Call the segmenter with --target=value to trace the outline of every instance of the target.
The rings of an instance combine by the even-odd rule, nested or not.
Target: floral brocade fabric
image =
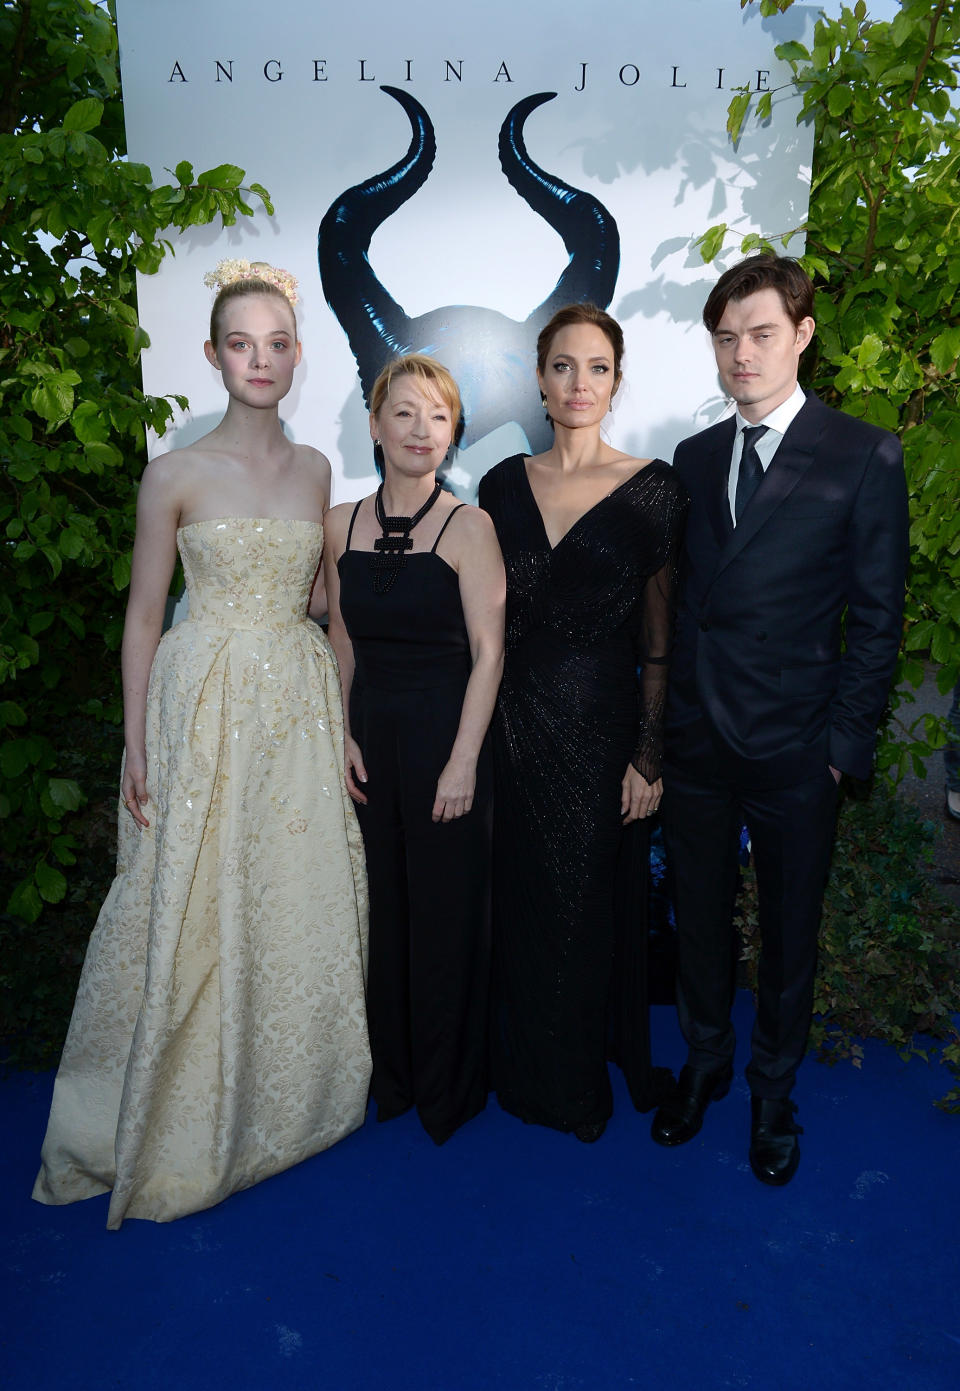
[[[364,1002],[366,887],[362,841],[342,777],[342,720],[337,664],[324,634],[305,614],[322,547],[321,524],[294,520],[222,519],[191,524],[177,534],[190,597],[190,616],[163,637],[153,664],[147,705],[148,829],[141,832],[121,805],[117,875],[92,935],[56,1084],[35,1198],[61,1204],[112,1189],[108,1227],[130,1216],[164,1221],[204,1208],[330,1145],[363,1122],[370,1070]]]
[[[493,727],[495,764],[493,1080],[502,1106],[525,1119],[566,1130],[603,1123],[612,1110],[607,1055],[623,1066],[634,1102],[643,1110],[656,1103],[665,1078],[650,1066],[646,973],[647,822],[621,826],[621,783],[630,763],[652,783],[660,776],[662,726],[678,549],[686,507],[685,489],[669,466],[655,459],[591,507],[552,549],[520,455],[499,463],[482,481],[478,500],[494,519],[507,573],[506,656]]]

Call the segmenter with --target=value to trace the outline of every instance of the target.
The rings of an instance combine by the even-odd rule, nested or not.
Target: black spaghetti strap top
[[[451,510],[429,551],[405,555],[405,563],[388,592],[376,594],[371,563],[373,552],[350,549],[354,525],[361,503],[357,504],[351,517],[346,546],[338,562],[341,613],[355,653],[355,683],[368,690],[418,690],[450,685],[464,687],[473,667],[456,572],[437,554],[437,545],[461,504]]]

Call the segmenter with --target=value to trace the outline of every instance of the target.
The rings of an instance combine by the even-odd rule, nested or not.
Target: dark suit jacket
[[[908,541],[906,488],[899,440],[888,432],[831,409],[811,394],[789,427],[746,513],[733,529],[726,488],[736,426],[732,417],[679,444],[673,461],[691,497],[685,547],[683,583],[671,669],[666,735],[668,761],[696,772],[690,761],[705,730],[724,772],[755,788],[783,786],[816,776],[828,763],[859,778],[869,777],[877,724],[884,706],[900,639]]]

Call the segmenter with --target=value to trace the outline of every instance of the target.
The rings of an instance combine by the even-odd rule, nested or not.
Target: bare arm
[[[445,536],[450,536],[450,558],[458,570],[461,597],[473,664],[463,700],[457,734],[447,763],[440,776],[432,816],[433,821],[448,821],[467,813],[472,807],[475,788],[477,759],[492,715],[503,667],[504,637],[505,579],[503,562],[492,521],[487,514],[475,508],[463,508],[453,520]]]
[[[327,542],[327,519],[330,499],[331,469],[326,456],[311,448],[309,453],[319,489],[321,509],[324,520],[324,532],[325,550]],[[308,604],[308,615],[319,622],[327,616],[327,603],[325,585],[325,569],[322,561],[315,577]]]
[[[350,697],[355,667],[353,647],[341,614],[340,603],[340,587],[337,563],[344,549],[349,518],[349,509],[344,506],[333,509],[327,514],[325,526],[325,540],[323,564],[328,620],[328,637],[338,662],[342,694],[344,733],[344,770],[346,786],[351,799],[365,805],[367,798],[359,785],[368,781],[361,751],[351,733],[349,713]]]
[[[140,826],[150,825],[141,808],[147,804],[145,728],[147,691],[152,664],[161,635],[167,597],[176,560],[176,534],[180,511],[172,469],[164,457],[146,466],[138,494],[136,532],[121,655],[124,716],[125,760],[122,793],[126,806]]]

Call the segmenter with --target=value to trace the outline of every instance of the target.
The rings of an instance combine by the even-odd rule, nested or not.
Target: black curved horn
[[[562,238],[570,259],[554,290],[530,317],[545,320],[558,308],[568,303],[591,301],[604,309],[612,300],[618,274],[620,257],[618,228],[612,214],[592,195],[572,187],[544,171],[530,159],[523,138],[524,122],[533,110],[557,96],[556,92],[545,92],[525,97],[510,110],[502,125],[499,140],[500,161],[504,173],[515,190]]]
[[[408,93],[388,85],[380,89],[400,103],[410,120],[412,136],[406,155],[391,168],[345,191],[333,202],[321,221],[318,237],[318,261],[325,298],[346,332],[358,367],[365,400],[380,368],[394,355],[409,351],[410,320],[403,309],[389,294],[374,273],[368,258],[369,243],[376,229],[421,187],[430,173],[437,152],[433,126],[425,109]]]

